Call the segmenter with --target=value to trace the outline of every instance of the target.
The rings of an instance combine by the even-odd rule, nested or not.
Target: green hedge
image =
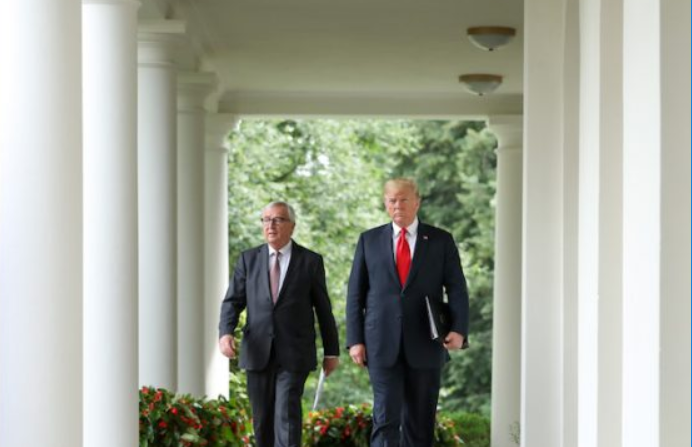
[[[217,447],[250,447],[254,445],[247,395],[236,396],[229,401],[222,397],[209,400],[174,394],[162,388],[145,387],[140,390],[139,419],[140,447],[189,447],[194,446]],[[368,447],[372,425],[371,407],[367,404],[338,407],[311,412],[306,415],[303,427],[303,442],[305,447]],[[438,413],[435,434],[435,447],[461,446],[470,447],[489,447],[490,420],[479,415],[463,413],[446,414]]]
[[[139,447],[184,447],[195,446],[218,447],[243,447],[252,445],[251,428],[247,411],[240,406],[236,406],[222,397],[216,400],[205,400],[186,395],[176,395],[162,388],[144,387],[139,391]]]
[[[460,412],[448,413],[448,417],[453,420],[464,441],[464,447],[490,447],[490,419],[479,414]]]
[[[317,411],[309,412],[303,426],[303,445],[310,447],[365,447],[369,446],[369,440],[372,429],[372,408],[367,404],[350,405]],[[444,447],[459,446],[463,444],[457,429],[457,423],[443,414],[438,414],[435,430],[435,446]]]

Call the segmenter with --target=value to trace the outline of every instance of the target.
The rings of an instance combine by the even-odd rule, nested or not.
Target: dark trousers
[[[301,399],[307,377],[310,372],[298,372],[288,371],[281,365],[277,364],[273,355],[268,367],[261,371],[247,371],[247,389],[253,413],[253,425],[257,447],[301,447],[302,415]]]
[[[373,428],[371,439],[371,447],[429,447],[433,446],[435,421],[441,378],[441,369],[415,369],[410,367],[402,354],[394,365],[388,368],[368,368],[374,395]]]

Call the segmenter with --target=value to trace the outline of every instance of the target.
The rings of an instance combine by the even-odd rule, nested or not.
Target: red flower
[[[158,425],[159,428],[163,429],[167,428],[167,423],[164,421],[160,421]]]
[[[174,407],[172,408],[170,409],[172,410],[170,410],[172,414],[177,415],[178,413],[178,409]]]
[[[142,393],[146,395],[147,394],[149,393],[149,388],[147,387],[143,387],[142,389]]]

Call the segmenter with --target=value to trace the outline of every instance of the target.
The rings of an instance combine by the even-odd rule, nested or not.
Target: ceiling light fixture
[[[467,35],[473,44],[482,49],[488,51],[493,51],[496,49],[506,45],[513,39],[516,34],[516,30],[510,27],[492,26],[480,26],[478,27],[472,27],[467,29]]]
[[[501,75],[485,74],[467,74],[459,76],[459,82],[463,84],[466,89],[471,93],[481,96],[489,94],[495,91],[500,85],[503,79]]]

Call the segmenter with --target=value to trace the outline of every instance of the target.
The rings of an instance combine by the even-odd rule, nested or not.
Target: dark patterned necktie
[[[272,299],[275,304],[277,300],[279,295],[280,275],[280,259],[281,253],[277,251],[275,254],[275,258],[274,263],[270,271],[270,283]]]

